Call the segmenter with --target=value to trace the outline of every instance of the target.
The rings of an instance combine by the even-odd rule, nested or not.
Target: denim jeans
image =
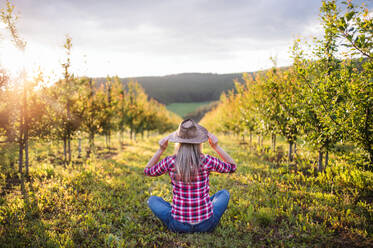
[[[230,196],[228,190],[222,190],[210,197],[213,207],[213,213],[212,217],[197,224],[192,224],[180,222],[176,220],[172,217],[171,212],[172,207],[170,203],[165,201],[163,198],[156,196],[152,196],[148,199],[148,203],[149,207],[152,211],[168,228],[170,230],[174,232],[186,233],[201,232],[209,232],[213,231],[219,222],[222,216],[228,205],[229,200]]]

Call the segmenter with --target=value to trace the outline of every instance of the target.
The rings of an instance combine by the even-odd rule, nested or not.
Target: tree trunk
[[[111,108],[111,90],[112,85],[111,78],[107,81],[107,99],[109,108]],[[110,127],[111,129],[111,119],[109,115],[108,122],[107,139],[107,147],[109,150],[110,152],[110,144],[111,132]]]
[[[28,142],[29,135],[28,130],[28,120],[27,101],[27,87],[26,82],[24,88],[24,93],[23,112],[24,124],[23,128],[24,134],[24,143],[25,161],[25,174],[27,178],[29,175],[29,161]]]
[[[289,161],[291,161],[292,163],[293,159],[292,153],[293,143],[291,142],[289,142],[289,150],[288,157]]]
[[[108,132],[105,136],[106,144],[106,146],[109,150],[110,151],[111,136],[111,134],[109,130]]]
[[[252,132],[250,130],[250,150],[252,147]]]
[[[319,151],[318,165],[318,169],[320,173],[323,169],[323,163],[322,165],[323,159],[323,152],[321,151]]]
[[[122,149],[123,143],[123,130],[121,129],[119,133],[119,139],[120,149]]]
[[[68,98],[67,105],[67,115],[68,123],[68,127],[66,131],[67,139],[67,146],[68,160],[69,164],[71,161],[71,144],[70,146],[71,140],[71,132],[70,128],[71,120],[70,101]]]
[[[68,161],[70,164],[72,156],[71,155],[71,138],[69,137],[67,141],[68,151]]]
[[[19,158],[18,162],[19,166],[19,172],[22,176],[23,159],[23,144],[22,129],[20,130],[21,132],[19,144]]]
[[[131,127],[130,132],[130,138],[132,141],[133,137],[133,131]]]
[[[272,134],[272,151],[275,152],[276,152],[276,134]]]
[[[371,171],[373,170],[373,151],[371,143],[372,143],[370,138],[371,136],[371,126],[369,121],[371,114],[371,105],[367,105],[366,111],[365,112],[366,114],[365,119],[364,138],[364,143],[363,141],[364,147],[368,154],[368,159],[370,163],[367,168],[368,169]]]
[[[64,157],[64,165],[66,165],[67,159],[67,148],[66,150],[67,146],[67,140],[65,137],[63,140]]]
[[[261,135],[260,144],[261,147],[263,147],[263,145],[264,135]]]
[[[258,141],[257,142],[259,147],[260,145],[260,137],[261,139],[260,134],[258,134]]]
[[[329,155],[329,151],[326,151],[325,156],[325,169],[328,165]]]
[[[94,149],[94,136],[95,136],[94,132],[90,132],[89,137],[89,151],[87,155],[89,156],[93,151]]]
[[[28,179],[29,176],[29,149],[28,149],[29,147],[28,138],[25,133],[25,148],[24,146],[25,154],[25,174]],[[27,132],[26,130],[28,129],[24,130]]]
[[[370,162],[368,166],[367,167],[368,170],[372,171],[373,169],[373,150],[371,145],[369,141],[365,142],[364,147],[368,154],[368,161]]]
[[[294,146],[294,154],[298,153],[297,152],[297,145],[295,141]]]
[[[78,158],[81,158],[81,139],[79,136],[78,143]]]

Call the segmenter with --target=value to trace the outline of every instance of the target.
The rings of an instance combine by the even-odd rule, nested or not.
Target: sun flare
[[[24,51],[22,51],[14,46],[11,42],[7,41],[0,42],[0,55],[1,53],[0,62],[0,67],[4,69],[8,73],[11,78],[16,78],[20,77],[22,72],[24,72],[27,80],[31,80],[37,76],[42,70],[45,77],[54,79],[55,75],[52,72],[51,64],[43,55],[46,53],[42,50],[38,49],[34,46],[29,48],[28,46]]]

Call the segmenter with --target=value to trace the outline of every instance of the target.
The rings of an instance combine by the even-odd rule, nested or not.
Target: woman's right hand
[[[230,155],[223,150],[219,145],[218,147],[218,138],[214,135],[208,132],[209,142],[211,146],[220,156],[224,161],[233,164],[235,164],[234,160],[230,156]]]
[[[215,149],[217,147],[218,143],[218,138],[214,135],[212,133],[208,133],[208,136],[209,140],[208,140],[211,146],[211,147]]]

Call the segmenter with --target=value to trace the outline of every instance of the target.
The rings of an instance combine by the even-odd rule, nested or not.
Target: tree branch
[[[367,53],[362,50],[358,47],[356,45],[353,41],[348,38],[348,34],[344,32],[342,32],[343,36],[350,42],[353,47],[364,55],[368,57],[368,58],[372,58],[372,56],[369,56],[371,55]]]

